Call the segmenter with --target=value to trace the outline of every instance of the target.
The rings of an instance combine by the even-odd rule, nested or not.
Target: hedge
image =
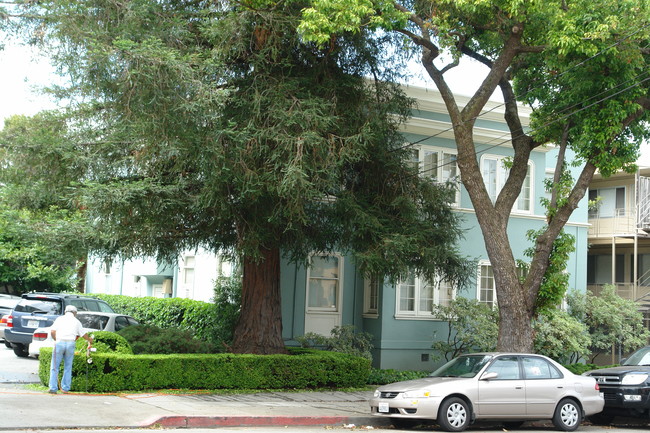
[[[137,391],[152,389],[299,389],[353,387],[364,387],[370,372],[370,360],[341,353],[304,349],[290,349],[289,355],[211,354],[138,355],[118,353],[97,353],[93,355],[91,365],[86,362],[85,352],[74,357],[72,391],[100,392]],[[45,347],[40,354],[39,378],[43,384],[47,384],[52,350]]]
[[[115,311],[132,316],[141,323],[157,326],[163,328],[178,328],[191,331],[196,338],[214,343],[219,346],[230,339],[231,333],[230,317],[223,317],[218,306],[214,304],[190,299],[178,298],[134,297],[121,295],[93,294],[91,295],[106,301]]]

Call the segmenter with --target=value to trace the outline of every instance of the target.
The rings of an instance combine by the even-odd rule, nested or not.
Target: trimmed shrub
[[[134,354],[154,354],[213,353],[217,352],[216,348],[210,343],[205,342],[195,338],[190,331],[178,329],[164,329],[156,326],[148,325],[141,325],[123,328],[117,333],[124,337],[130,344]]]
[[[110,354],[133,355],[130,345],[125,339],[116,333],[103,331],[94,331],[90,333],[94,341],[93,345],[95,352],[87,352],[88,345],[86,339],[80,338],[76,341],[75,348],[75,355],[73,359],[73,368],[72,391],[89,390],[89,374],[91,363],[88,362],[89,358],[93,363],[96,356],[101,356],[104,354]],[[51,361],[53,350],[52,348],[42,348],[39,357],[39,366],[38,373],[41,383],[47,386],[49,381]],[[60,375],[62,374],[63,364],[62,362],[60,368],[61,368]]]
[[[85,363],[82,357],[76,358],[73,368],[73,389],[97,392],[134,391],[149,389],[308,389],[316,388],[355,387],[365,386],[370,370],[370,362],[366,359],[340,353],[303,349],[292,349],[288,355],[206,354],[160,355],[131,355],[116,353],[100,353],[93,355],[93,364]],[[49,357],[42,356],[41,367],[49,371]],[[47,379],[41,376],[41,380],[46,383]]]

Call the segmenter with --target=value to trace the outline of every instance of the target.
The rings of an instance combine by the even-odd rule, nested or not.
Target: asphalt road
[[[0,383],[39,383],[38,372],[39,361],[34,358],[20,358],[15,355],[12,349],[5,348],[4,343],[0,343]]]

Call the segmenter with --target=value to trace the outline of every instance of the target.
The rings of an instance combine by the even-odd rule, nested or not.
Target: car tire
[[[439,409],[437,422],[443,430],[451,432],[459,432],[464,430],[469,426],[471,417],[471,412],[467,403],[463,399],[456,397],[452,397],[443,401]]]
[[[391,423],[395,428],[400,429],[410,429],[422,424],[421,420],[412,419],[398,418],[391,418]]]
[[[12,348],[11,342],[10,344],[8,341],[4,340],[4,343],[7,348]]]
[[[594,425],[601,426],[607,426],[611,424],[615,416],[611,415],[602,412],[588,417],[586,419]]]
[[[575,400],[569,399],[568,398],[560,401],[556,408],[552,421],[554,425],[558,430],[565,431],[575,431],[579,426],[582,420],[582,410]]]
[[[21,344],[17,343],[13,344],[12,343],[12,347],[14,352],[16,356],[21,357],[28,357],[29,355],[28,348]]]

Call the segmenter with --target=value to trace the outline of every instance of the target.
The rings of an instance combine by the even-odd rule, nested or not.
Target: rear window
[[[79,313],[77,317],[84,327],[93,329],[102,330],[106,327],[108,321],[108,317],[99,315],[86,315]]]
[[[32,314],[33,313],[37,313],[51,315],[59,315],[63,312],[62,305],[59,301],[51,299],[22,299],[15,307],[14,311],[19,312]]]

